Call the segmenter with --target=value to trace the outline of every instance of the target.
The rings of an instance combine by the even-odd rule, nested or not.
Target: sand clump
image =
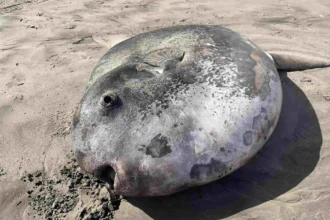
[[[38,171],[24,175],[21,180],[29,185],[27,192],[28,196],[28,203],[31,207],[28,215],[33,217],[40,216],[48,220],[55,219],[66,219],[68,218],[84,220],[100,219],[101,220],[112,219],[114,215],[114,211],[119,208],[120,200],[111,201],[107,188],[106,183],[98,180],[91,176],[80,171],[75,160],[74,159],[60,170],[60,174],[51,178],[45,177],[45,173]]]

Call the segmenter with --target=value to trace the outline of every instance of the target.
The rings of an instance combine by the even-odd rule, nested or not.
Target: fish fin
[[[274,61],[275,65],[278,70],[286,71],[290,72],[291,71],[299,71],[317,68],[323,68],[330,67],[330,61],[329,57],[328,59],[321,57],[317,57],[310,55],[301,53],[289,52],[269,52],[271,53],[267,53],[267,55],[271,56],[272,60]]]
[[[177,63],[182,61],[184,57],[185,53],[181,49],[173,47],[171,48],[165,48],[157,50],[152,51],[143,58],[143,63],[147,64],[153,67],[159,67],[166,68],[167,64],[177,64]]]
[[[155,75],[158,75],[163,73],[165,68],[156,66],[153,66],[147,63],[138,63],[136,66],[136,70],[139,72],[149,72]]]

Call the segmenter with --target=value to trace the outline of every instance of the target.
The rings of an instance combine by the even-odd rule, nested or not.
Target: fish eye
[[[107,104],[110,104],[112,102],[112,98],[108,95],[107,95],[103,97],[103,101]]]
[[[108,92],[104,94],[103,94],[100,101],[102,106],[106,107],[108,107],[106,108],[115,106],[118,102],[118,96],[112,92]]]

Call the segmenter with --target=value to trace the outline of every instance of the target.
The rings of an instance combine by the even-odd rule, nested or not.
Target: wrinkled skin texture
[[[73,131],[74,147],[80,166],[86,171],[111,184],[115,193],[125,196],[152,196],[167,195],[191,187],[208,183],[227,175],[243,165],[261,149],[275,128],[281,110],[282,98],[282,90],[278,74],[273,62],[264,52],[248,40],[236,33],[219,26],[177,26],[142,34],[122,42],[109,50],[99,62],[93,72],[86,91],[73,121]]]

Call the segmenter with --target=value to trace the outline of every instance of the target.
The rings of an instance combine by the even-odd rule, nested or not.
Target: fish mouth
[[[93,174],[96,178],[109,184],[110,188],[110,189],[114,190],[114,186],[116,177],[116,173],[112,166],[106,164],[98,167],[97,168],[94,172]]]
[[[79,151],[75,152],[78,164],[81,168],[81,169],[97,178],[98,179],[109,184],[110,189],[113,190],[115,189],[115,182],[117,179],[117,174],[114,168],[110,165],[106,163],[96,163],[90,153],[85,154]]]

